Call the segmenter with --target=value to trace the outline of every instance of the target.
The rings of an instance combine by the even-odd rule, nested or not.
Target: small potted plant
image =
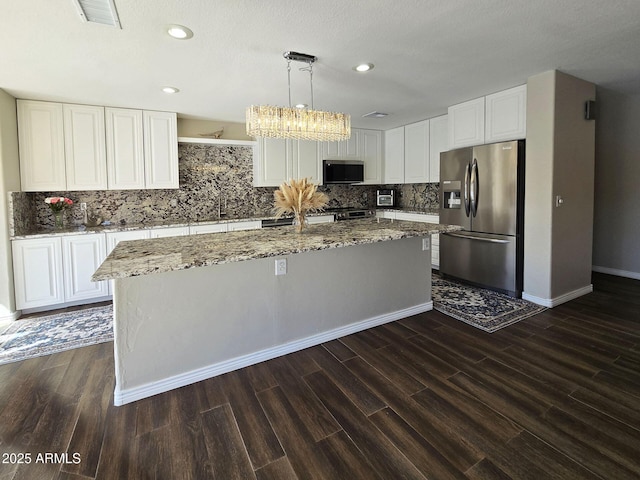
[[[64,197],[47,197],[44,201],[48,204],[50,208],[54,215],[54,226],[56,229],[60,229],[64,227],[64,210],[74,204],[71,199]]]
[[[322,210],[328,201],[327,195],[317,191],[317,186],[311,182],[306,178],[299,180],[292,179],[287,183],[283,183],[274,193],[275,204],[274,208],[277,219],[288,212],[294,214],[294,223],[297,232],[301,232],[306,224],[306,214],[309,212],[314,212]]]

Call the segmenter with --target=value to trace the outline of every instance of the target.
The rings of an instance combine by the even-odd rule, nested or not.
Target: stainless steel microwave
[[[348,160],[323,160],[323,184],[349,184],[360,183],[364,181],[364,161]]]

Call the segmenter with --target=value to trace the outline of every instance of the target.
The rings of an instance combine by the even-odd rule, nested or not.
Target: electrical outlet
[[[430,240],[428,237],[422,239],[422,250],[425,251],[430,249]]]
[[[81,211],[85,211],[87,210],[87,206],[86,202],[81,202],[80,205],[80,209]]]
[[[276,276],[281,275],[286,275],[287,271],[287,260],[285,259],[276,259],[275,262],[275,274]]]

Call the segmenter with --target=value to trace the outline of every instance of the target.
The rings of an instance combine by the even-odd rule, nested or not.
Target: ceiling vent
[[[382,118],[387,116],[389,114],[376,111],[375,111],[362,115],[363,118]]]
[[[114,26],[118,28],[122,28],[119,20],[114,1],[112,0],[74,0],[74,2],[82,19],[86,22],[98,23],[100,24]]]

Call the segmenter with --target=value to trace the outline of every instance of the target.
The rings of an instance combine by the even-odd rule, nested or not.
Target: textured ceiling
[[[281,54],[288,49],[318,56],[314,71],[315,108],[350,112],[355,127],[385,129],[447,112],[446,106],[527,82],[529,76],[554,68],[611,89],[636,96],[640,91],[640,0],[451,0],[253,0],[115,0],[123,29],[82,22],[72,0],[0,0],[0,87],[15,97],[125,107],[177,111],[180,117],[243,122],[245,107],[251,104],[288,104],[286,63]],[[308,74],[292,69],[293,102],[309,103]],[[176,41],[165,33],[166,24],[183,24],[195,31],[192,40]],[[374,70],[362,75],[351,68],[362,61],[376,64]],[[364,119],[360,116],[374,110],[390,113],[385,119]],[[169,84],[182,90],[178,94],[166,95],[159,88]]]

